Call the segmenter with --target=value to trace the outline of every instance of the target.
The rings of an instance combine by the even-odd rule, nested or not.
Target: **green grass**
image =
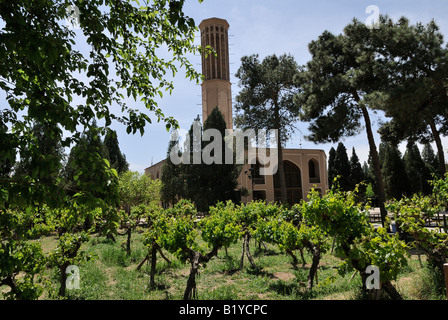
[[[198,299],[205,300],[350,300],[359,298],[361,284],[359,275],[342,277],[337,274],[338,259],[329,253],[323,256],[318,271],[318,284],[310,291],[306,290],[307,278],[312,257],[305,253],[306,265],[302,267],[301,260],[298,268],[294,270],[291,265],[292,259],[274,246],[267,244],[268,251],[258,248],[252,239],[250,249],[258,269],[253,268],[245,257],[243,269],[239,270],[242,242],[237,243],[228,248],[227,253],[223,250],[207,264],[205,268],[201,268],[197,280],[197,289]],[[156,271],[156,288],[148,289],[150,269],[150,265],[146,262],[138,272],[137,267],[148,253],[142,243],[142,235],[136,232],[132,236],[131,255],[127,256],[122,244],[126,237],[117,237],[116,243],[95,235],[82,248],[93,255],[94,259],[78,266],[80,271],[80,290],[68,290],[68,299],[97,300],[182,300],[189,273],[190,266],[181,262],[170,254],[164,251],[171,263],[170,265],[158,255]],[[407,267],[400,275],[395,283],[400,293],[406,300],[445,299],[444,295],[440,293],[440,285],[434,282],[434,272],[427,268],[424,260],[420,263],[416,256],[412,256]],[[47,275],[54,293],[58,288],[58,273],[53,270],[47,270]],[[42,245],[50,251],[56,244],[54,237],[42,238]],[[46,292],[41,298],[47,299],[52,297]]]

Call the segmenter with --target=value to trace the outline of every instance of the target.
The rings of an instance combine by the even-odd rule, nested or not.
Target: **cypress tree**
[[[203,147],[202,143],[202,137],[203,128],[198,115],[194,122],[191,126],[189,132],[190,146],[190,150],[184,150],[184,152],[190,152],[190,159],[191,163],[185,164],[181,164],[181,173],[184,177],[185,185],[182,191],[182,197],[188,199],[192,200],[195,204],[199,212],[203,212],[208,211],[208,180],[205,174],[206,168],[202,161],[202,154],[201,157],[201,162],[198,164],[194,163],[195,153],[202,152]],[[195,126],[201,133],[199,137],[194,134]],[[200,138],[201,141],[195,141]]]
[[[235,191],[238,185],[237,179],[240,173],[240,166],[235,165],[234,162],[231,164],[225,164],[225,154],[229,152],[233,152],[233,150],[227,150],[228,146],[225,142],[225,131],[227,127],[224,117],[217,107],[215,107],[207,118],[204,124],[204,131],[211,129],[215,129],[219,131],[220,135],[221,150],[214,150],[211,153],[212,156],[221,156],[216,159],[220,162],[206,165],[203,171],[207,180],[209,188],[207,197],[208,199],[208,206],[213,205],[220,201],[225,201],[229,200],[238,201],[235,198]],[[203,141],[203,151],[206,146],[215,141],[207,142]],[[220,155],[214,154],[219,151]]]
[[[410,191],[413,193],[421,193],[428,194],[430,191],[430,186],[428,182],[430,178],[430,174],[422,158],[419,150],[417,146],[414,141],[410,140],[407,145],[405,154],[403,158],[406,172],[409,180]]]
[[[354,189],[356,185],[366,180],[365,179],[365,178],[363,170],[358,157],[355,151],[355,149],[353,146],[352,150],[352,154],[350,160],[350,179],[352,188],[350,189]]]
[[[71,149],[66,163],[62,173],[65,188],[69,189],[69,194],[76,192],[76,181],[74,180],[83,179],[84,184],[89,182],[89,180],[94,181],[97,177],[93,175],[84,174],[80,177],[79,174],[81,169],[87,167],[87,164],[80,160],[86,155],[90,155],[96,153],[103,159],[108,159],[108,152],[106,147],[101,139],[99,131],[95,121],[82,135],[78,142]]]
[[[201,150],[193,150],[198,144],[193,143],[193,139],[198,139],[193,134],[193,126],[198,124],[192,124],[189,132],[190,140],[190,158],[192,162],[194,158],[193,152],[202,152],[201,164],[181,164],[179,167],[183,183],[177,180],[182,197],[193,201],[200,212],[208,212],[210,206],[214,206],[217,202],[231,200],[238,202],[235,191],[238,185],[237,179],[241,168],[234,164],[225,164],[225,157],[227,145],[224,139],[225,137],[226,123],[222,114],[216,106],[207,118],[204,124],[202,133],[201,144]],[[216,129],[221,136],[210,139],[212,141],[204,141],[203,134],[209,129]],[[212,163],[204,163],[204,157],[208,155],[216,160]]]
[[[23,150],[20,155],[20,160],[15,164],[14,171],[15,177],[34,176],[38,179],[40,183],[52,184],[56,183],[56,179],[59,175],[62,168],[62,162],[64,158],[64,151],[61,143],[57,139],[45,134],[46,130],[51,129],[49,125],[39,122],[35,122],[30,133],[37,142],[37,146],[39,150],[39,158],[37,158],[35,154],[27,152],[30,150]]]
[[[31,129],[24,135],[28,135],[29,139],[24,148],[14,148],[14,140],[20,140],[16,138],[10,139],[6,134],[6,140],[0,144],[13,148],[9,151],[14,157],[17,150],[20,157],[19,161],[15,162],[13,168],[11,159],[6,158],[6,163],[0,165],[0,169],[6,174],[8,180],[11,173],[11,167],[13,170],[13,180],[20,181],[28,177],[34,180],[33,187],[32,204],[39,204],[40,211],[40,204],[45,203],[50,206],[60,203],[60,199],[64,198],[65,194],[59,183],[59,178],[63,169],[63,161],[65,157],[64,149],[59,138],[62,133],[58,127],[51,123],[42,122],[36,121]],[[20,184],[26,190],[17,189],[13,192],[20,197],[32,189],[28,189],[29,184]]]
[[[401,153],[398,149],[397,146],[390,143],[382,143],[383,147],[383,161],[382,170],[387,198],[392,199],[392,198],[399,199],[404,195],[408,194],[410,190],[407,175],[402,158]]]
[[[370,170],[369,166],[367,162],[368,161],[364,161],[362,167],[364,178],[365,176],[366,181],[370,182],[369,180]]]
[[[330,189],[331,189],[334,181],[334,179],[337,175],[335,172],[335,167],[334,169],[335,162],[336,150],[332,147],[329,152],[328,169],[328,177],[329,181],[328,181]]]
[[[424,145],[421,155],[424,162],[431,174],[435,174],[436,176],[440,176],[440,172],[439,167],[440,169],[438,157],[436,156],[434,151],[430,143],[426,142]]]
[[[167,153],[167,157],[163,165],[162,170],[162,175],[161,179],[162,183],[161,192],[161,199],[163,203],[170,204],[174,206],[183,194],[184,187],[184,177],[182,173],[181,165],[177,165],[172,162],[170,158],[170,154],[172,149],[179,141],[170,141]]]
[[[347,153],[346,148],[342,142],[340,142],[337,147],[335,155],[334,166],[334,173],[341,178],[339,178],[339,186],[342,191],[351,191],[352,187],[350,180],[350,164]]]
[[[108,156],[110,163],[111,168],[117,169],[118,174],[129,170],[129,164],[126,160],[125,156],[120,149],[116,131],[109,129],[108,130],[105,137],[103,142],[107,150]]]

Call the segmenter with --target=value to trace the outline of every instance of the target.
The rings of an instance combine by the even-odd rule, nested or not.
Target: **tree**
[[[84,261],[87,261],[91,259],[91,254],[84,251],[79,251],[83,243],[89,240],[88,234],[84,231],[79,233],[72,230],[69,231],[59,237],[57,248],[50,252],[48,259],[51,265],[57,267],[59,274],[60,287],[58,293],[60,297],[64,297],[66,294],[67,273],[69,265],[77,265]]]
[[[416,195],[393,202],[389,204],[389,210],[395,213],[395,219],[401,231],[407,233],[412,237],[413,241],[423,252],[427,256],[427,260],[431,267],[438,270],[436,274],[439,278],[440,283],[444,283],[444,265],[448,259],[448,233],[425,227],[425,219],[429,216],[439,213],[442,208],[446,207],[446,200],[448,197],[448,177],[447,175],[442,179],[431,181],[432,191],[428,196]],[[445,286],[440,285],[441,294],[445,295]]]
[[[43,134],[61,143],[62,147],[70,147],[81,138],[80,128],[92,126],[92,119],[104,120],[104,126],[109,127],[113,121],[120,122],[125,126],[128,133],[144,133],[146,124],[152,121],[146,112],[131,108],[131,103],[140,104],[154,115],[156,120],[166,122],[167,129],[178,125],[174,118],[165,116],[155,101],[155,97],[173,89],[173,83],[166,80],[166,72],[177,73],[179,65],[186,70],[187,78],[198,80],[202,77],[187,59],[185,54],[199,50],[193,43],[196,29],[194,20],[183,13],[184,0],[171,1],[157,0],[146,6],[141,6],[129,0],[121,1],[33,1],[24,0],[13,2],[1,2],[0,7],[0,18],[2,22],[0,48],[0,60],[4,62],[0,72],[0,89],[5,93],[8,106],[2,112],[2,125],[6,125],[14,134],[14,139],[9,139],[19,154],[36,153],[31,158],[45,160],[35,141],[30,138],[31,127],[37,122],[45,125]],[[75,5],[79,12],[79,31],[83,37],[63,23],[69,16],[68,5]],[[159,47],[164,47],[173,54],[169,61],[160,58]],[[0,157],[13,161],[15,154],[1,148]],[[21,189],[40,186],[24,181]],[[2,193],[10,192],[11,185],[2,184]],[[91,161],[97,161],[97,166],[104,163],[102,159],[92,157]],[[111,106],[118,106],[121,113],[113,112]],[[86,52],[81,52],[80,47],[87,48]],[[33,173],[29,178],[37,178]],[[31,192],[27,197],[35,196]]]
[[[405,168],[409,182],[410,191],[413,193],[420,193],[427,194],[431,191],[430,186],[428,181],[431,180],[430,173],[422,159],[420,152],[416,144],[412,141],[408,141],[405,153],[403,159]]]
[[[201,233],[195,227],[196,210],[191,202],[182,200],[172,208],[165,210],[163,217],[155,222],[160,246],[172,253],[179,259],[184,262],[188,261],[191,266],[186,288],[184,294],[184,300],[190,300],[196,296],[196,276],[201,265],[205,266],[212,258],[216,256],[222,247],[226,247],[235,242],[240,235],[241,230],[235,221],[234,206],[233,202],[223,203],[218,203],[216,207],[210,207],[210,214],[198,223]],[[199,244],[199,235],[201,235],[204,246]]]
[[[444,151],[440,137],[448,134],[447,110],[448,98],[448,91],[446,86],[448,70],[448,48],[444,47],[444,39],[436,23],[432,21],[425,26],[420,23],[411,26],[408,19],[402,17],[395,25],[390,20],[381,27],[386,30],[383,57],[383,66],[388,74],[388,84],[382,93],[374,97],[371,102],[375,107],[384,111],[386,116],[392,119],[385,123],[380,130],[382,138],[396,143],[408,139],[412,139],[424,144],[428,142],[435,142],[439,161],[438,172],[442,177],[446,171]]]
[[[322,233],[326,234],[330,237],[334,237],[335,253],[344,262],[338,267],[338,272],[343,275],[354,270],[358,272],[361,277],[362,285],[362,293],[369,298],[378,299],[381,292],[387,293],[391,299],[399,300],[403,299],[392,282],[407,264],[406,257],[409,249],[405,243],[399,239],[398,234],[390,235],[384,227],[373,228],[368,219],[367,209],[361,209],[356,203],[356,194],[352,192],[335,192],[331,190],[323,196],[313,190],[309,196],[309,201],[302,204],[302,215],[311,225],[319,228]],[[368,268],[372,265],[378,267],[380,274],[380,290],[367,290],[367,284],[369,275]]]
[[[184,150],[174,149],[179,147],[179,137],[174,136],[169,145],[167,158],[162,170],[162,201],[173,204],[182,198],[192,200],[200,212],[208,212],[209,207],[228,200],[239,202],[236,190],[238,186],[237,179],[242,168],[233,161],[231,165],[226,163],[226,154],[232,153],[235,161],[235,155],[233,150],[228,149],[229,147],[225,140],[226,123],[222,114],[216,106],[207,118],[203,128],[198,117],[193,123],[189,131],[186,144]],[[177,157],[190,160],[177,164],[173,163],[171,157],[176,154],[174,150],[178,152]],[[196,160],[200,156],[199,161]]]
[[[274,211],[278,211],[278,207],[274,207],[270,210],[266,210],[265,202],[261,201],[253,201],[246,204],[242,204],[235,213],[235,217],[237,224],[241,227],[242,243],[242,252],[240,262],[240,269],[242,269],[244,265],[244,256],[246,255],[251,265],[255,270],[259,269],[256,265],[252,256],[250,252],[249,244],[250,240],[253,235],[254,231],[254,226],[257,226],[257,221],[267,213]]]
[[[45,134],[48,124],[44,123],[36,122],[28,133],[30,142],[27,144],[28,148],[20,150],[20,157],[16,163],[15,162],[13,180],[18,181],[28,180],[36,185],[33,192],[34,204],[42,205],[46,202],[48,204],[52,202],[57,203],[64,194],[58,187],[60,179],[60,174],[63,168],[63,162],[66,156],[60,142],[55,136],[50,136]],[[38,148],[38,152],[35,151],[34,148]]]
[[[172,149],[179,141],[177,138],[175,141],[170,141],[168,147],[167,156],[162,168],[162,175],[161,180],[162,184],[161,189],[161,199],[163,203],[170,204],[174,206],[184,193],[184,186],[185,188],[184,178],[182,174],[182,167],[173,163],[170,158],[170,154]]]
[[[236,165],[234,150],[230,150],[225,140],[226,123],[223,114],[219,111],[218,107],[215,107],[207,118],[204,124],[204,131],[213,130],[217,133],[219,132],[219,135],[213,137],[213,141],[209,143],[204,142],[203,152],[203,156],[208,155],[210,150],[210,156],[215,157],[216,161],[211,164],[203,163],[205,164],[203,172],[208,180],[209,190],[207,194],[209,197],[209,205],[215,205],[219,202],[225,202],[229,200],[237,201],[235,191],[238,186],[238,177],[241,172],[241,166]],[[225,156],[228,153],[232,153],[233,162],[229,164],[226,163]],[[212,149],[204,149],[213,145]],[[204,136],[202,140],[206,140]],[[205,162],[204,157],[202,162]]]
[[[100,137],[100,130],[94,122],[90,127],[90,129],[84,132],[76,145],[72,147],[66,164],[62,174],[63,181],[62,185],[67,196],[67,200],[74,199],[74,203],[85,206],[90,210],[97,208],[101,208],[103,216],[99,218],[102,224],[101,228],[108,238],[114,240],[114,236],[117,231],[117,227],[119,200],[118,173],[115,169],[110,168],[110,164],[107,158],[107,150]],[[89,229],[93,223],[94,217],[87,215],[84,221],[84,229]]]
[[[358,157],[356,153],[354,146],[352,149],[352,154],[350,158],[350,179],[353,186],[354,186],[364,181],[365,179],[363,170]]]
[[[423,160],[425,164],[431,173],[432,174],[438,175],[439,169],[438,171],[439,166],[439,162],[437,156],[436,156],[432,147],[430,143],[425,143],[421,154]]]
[[[129,170],[129,164],[126,160],[126,156],[122,153],[120,149],[116,131],[108,129],[105,137],[103,142],[107,150],[108,158],[110,162],[111,168],[116,169],[118,174],[120,174]]]
[[[43,289],[36,282],[36,276],[46,268],[46,260],[41,247],[37,242],[29,241],[29,236],[30,228],[24,228],[20,220],[20,215],[16,212],[12,210],[4,210],[4,206],[0,212],[0,236],[2,240],[0,243],[0,286],[7,286],[12,290],[5,294],[5,298],[10,299],[29,300],[38,298],[41,294]],[[2,201],[0,207],[7,203]]]
[[[367,161],[364,161],[364,162],[362,166],[363,174],[366,179],[368,179],[369,174],[370,170],[370,169],[368,165]]]
[[[134,230],[143,216],[146,206],[159,206],[161,184],[160,180],[152,180],[150,176],[136,172],[126,171],[119,176],[119,195],[122,203],[126,209],[122,211],[121,220],[122,224],[126,230],[124,234],[119,235],[127,235],[126,249],[128,257],[131,254],[131,235],[133,228]]]
[[[260,240],[278,245],[280,250],[284,251],[292,257],[293,261],[293,268],[297,270],[297,258],[293,252],[299,249],[301,253],[306,248],[312,256],[312,263],[309,271],[307,289],[312,291],[314,279],[317,281],[317,271],[321,257],[329,248],[328,237],[320,228],[310,224],[305,220],[301,214],[301,205],[296,204],[289,210],[276,204],[272,205],[259,202],[258,206],[263,210],[257,210],[258,212],[263,211],[263,216],[259,214],[256,223],[252,225],[254,229],[254,237]],[[304,267],[306,262],[302,256]]]
[[[11,223],[14,217],[11,210],[24,211],[32,204],[45,202],[55,208],[68,206],[73,214],[72,219],[95,207],[100,207],[104,216],[113,213],[118,199],[117,174],[98,152],[88,153],[81,150],[76,160],[81,169],[74,176],[76,191],[72,195],[72,200],[60,195],[58,181],[45,184],[41,181],[51,177],[50,170],[46,172],[44,168],[57,168],[58,158],[45,157],[32,133],[35,122],[44,125],[42,135],[50,138],[64,148],[74,147],[82,143],[82,132],[93,128],[93,119],[101,120],[107,128],[114,120],[125,126],[128,133],[144,134],[146,125],[152,121],[147,111],[158,120],[166,123],[167,129],[178,125],[174,118],[164,115],[154,99],[166,91],[170,92],[174,89],[173,83],[166,80],[166,72],[177,73],[180,64],[190,79],[200,80],[201,76],[187,59],[186,54],[199,51],[194,42],[196,27],[194,21],[183,13],[184,0],[157,0],[143,6],[131,0],[53,1],[38,1],[20,0],[0,2],[0,62],[0,89],[7,98],[0,115],[1,137],[0,159],[10,164],[14,163],[17,152],[22,159],[34,159],[37,170],[32,170],[30,175],[13,180],[8,176],[0,181],[0,213],[2,221],[0,252],[0,281],[20,273],[23,280],[21,289],[13,285],[12,296],[18,298],[23,297],[23,288],[31,289],[33,284],[24,280],[33,276],[42,266],[37,242],[32,246],[22,245],[22,241],[5,234],[14,234],[23,227],[20,223]],[[69,18],[68,5],[75,5],[79,12],[79,31],[70,30],[63,22]],[[172,54],[168,60],[162,58],[158,48],[164,48]],[[132,105],[137,105],[147,110],[140,111]],[[37,298],[34,293],[27,298]],[[27,260],[25,265],[18,260]]]
[[[132,171],[126,171],[119,176],[119,189],[120,199],[123,203],[127,203],[132,207],[136,207],[140,205],[148,205],[152,203],[159,204],[160,198],[160,183],[156,180],[152,180],[151,177],[143,173],[136,172]]]
[[[108,157],[107,149],[101,139],[100,133],[95,120],[88,130],[84,132],[76,144],[70,151],[65,167],[63,171],[64,187],[71,196],[82,189],[82,185],[86,185],[91,184],[93,187],[97,181],[98,176],[89,162],[85,163],[86,156],[90,155],[95,156],[102,160]],[[102,167],[107,167],[103,164],[101,164]],[[108,163],[107,168],[110,164],[108,160],[107,160]]]
[[[359,193],[364,197],[366,189],[366,184],[365,186],[366,178],[364,172],[360,163],[354,147],[352,149],[352,154],[350,158],[350,177],[349,175],[351,186],[351,190],[354,190],[358,185],[359,191]]]
[[[335,161],[336,151],[333,146],[330,150],[329,153],[328,168],[328,172],[329,186],[331,190],[335,178],[336,178],[337,175],[334,169]]]
[[[241,59],[242,63],[235,76],[239,79],[239,85],[242,89],[236,98],[236,112],[235,123],[238,128],[259,130],[264,129],[269,130],[273,129],[278,130],[277,142],[278,152],[278,168],[280,177],[281,195],[282,202],[287,203],[286,182],[284,173],[283,158],[283,146],[295,130],[294,123],[298,117],[298,109],[293,102],[293,98],[297,90],[293,83],[293,79],[298,70],[298,66],[294,59],[291,55],[284,54],[279,57],[275,55],[268,56],[261,63],[257,55],[245,56]]]
[[[308,47],[312,57],[310,61],[304,66],[296,78],[296,83],[300,88],[300,92],[295,99],[297,105],[301,107],[301,120],[310,122],[309,129],[312,133],[306,138],[315,142],[337,142],[342,136],[352,136],[358,134],[362,128],[361,120],[363,118],[376,180],[377,191],[383,224],[387,214],[384,207],[385,195],[383,181],[377,149],[372,129],[371,116],[369,112],[370,106],[368,102],[369,95],[380,90],[385,83],[381,69],[381,63],[377,61],[377,49],[383,41],[381,34],[375,30],[369,30],[364,23],[354,19],[352,23],[345,27],[343,34],[335,35],[326,30],[318,39],[310,43]]]
[[[24,152],[21,153],[20,158],[14,169],[14,174],[15,178],[27,176],[38,176],[38,180],[48,184],[52,183],[56,183],[56,179],[59,175],[64,157],[64,151],[59,141],[50,137],[45,135],[46,127],[48,125],[37,122],[33,126],[31,132],[30,140],[36,143],[39,150],[39,155],[40,159],[36,159],[37,155],[31,152],[28,154]],[[32,142],[28,147],[32,148]]]
[[[194,136],[194,126],[200,126],[199,122],[195,121],[191,128],[189,133],[190,143],[190,159],[194,159],[195,153],[201,152],[201,164],[181,164],[181,172],[185,186],[183,189],[183,197],[192,200],[195,204],[200,212],[208,212],[208,207],[216,205],[219,201],[224,202],[228,200],[238,201],[235,197],[235,191],[238,185],[237,179],[240,173],[240,166],[236,165],[235,161],[231,164],[226,164],[225,158],[225,154],[234,150],[227,150],[229,147],[225,141],[225,137],[226,123],[222,114],[216,106],[207,118],[204,124],[203,130],[197,130],[197,132],[201,132],[200,136]],[[205,159],[207,157],[211,159],[211,163],[207,163]],[[195,139],[201,140],[201,143],[194,143]],[[212,135],[206,138],[205,133]],[[199,147],[200,149],[194,150]],[[209,140],[213,141],[207,142]]]
[[[6,125],[7,119],[7,113],[3,111],[0,111],[0,173],[0,179],[6,179],[10,177],[13,168],[16,161],[16,143],[14,134],[8,131],[8,126]]]
[[[401,153],[396,146],[390,143],[386,142],[382,142],[380,146],[382,163],[382,172],[384,179],[384,183],[386,194],[388,199],[401,199],[403,196],[408,194],[410,190],[409,187],[408,175],[407,175]]]
[[[346,148],[342,142],[340,142],[337,147],[335,156],[334,165],[334,172],[339,178],[338,182],[341,190],[346,191],[352,190],[352,184],[350,178],[350,168],[351,170],[350,164],[347,153]]]

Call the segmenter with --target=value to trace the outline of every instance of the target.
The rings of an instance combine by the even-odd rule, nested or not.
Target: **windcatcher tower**
[[[232,101],[229,65],[229,56],[228,33],[229,25],[226,20],[217,18],[211,18],[202,21],[199,27],[201,34],[201,44],[203,47],[210,46],[215,50],[217,56],[210,54],[206,57],[204,53],[202,56],[202,72],[205,78],[202,87],[202,101],[203,123],[215,107],[217,106],[223,115],[227,125],[227,129],[233,129],[232,108]]]

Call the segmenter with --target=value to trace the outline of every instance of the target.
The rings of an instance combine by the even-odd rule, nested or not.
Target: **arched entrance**
[[[309,175],[309,181],[311,184],[314,183],[320,183],[320,176],[319,163],[317,160],[313,159],[312,159],[308,161]]]
[[[291,205],[298,203],[302,200],[302,194],[301,171],[296,165],[289,161],[285,160],[284,162],[283,160],[285,176],[287,193],[287,202]],[[280,175],[278,170],[274,177],[274,201],[281,201],[281,194]]]

